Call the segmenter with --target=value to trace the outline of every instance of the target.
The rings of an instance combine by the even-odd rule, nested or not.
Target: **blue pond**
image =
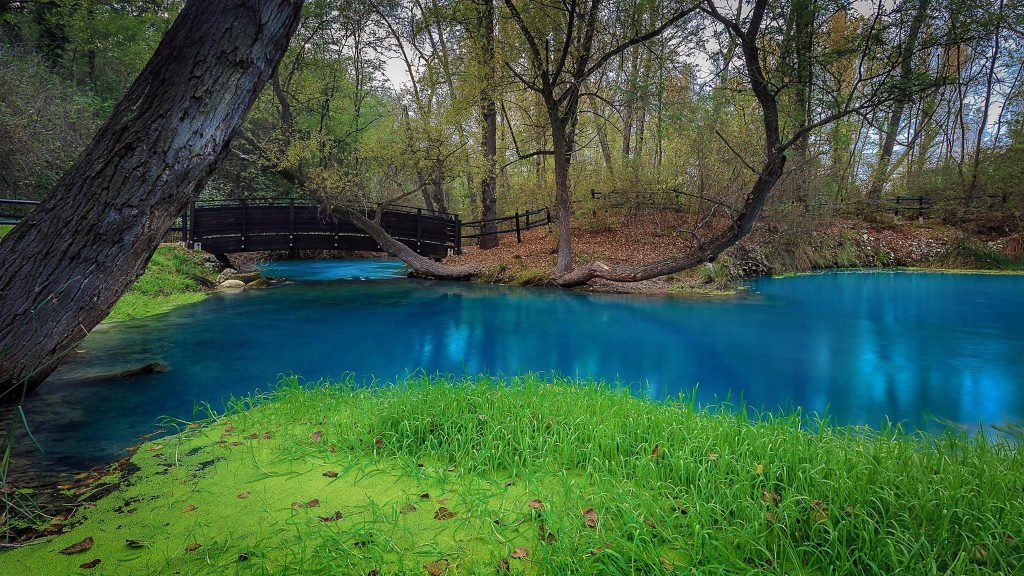
[[[451,374],[549,372],[618,381],[658,400],[696,389],[701,403],[727,397],[764,409],[801,407],[806,413],[825,413],[842,423],[879,425],[887,418],[921,428],[938,428],[937,419],[970,426],[1024,421],[1024,276],[972,275],[897,272],[833,273],[756,281],[740,297],[695,299],[580,294],[554,290],[412,280],[402,276],[402,264],[390,260],[278,262],[267,273],[295,280],[266,290],[214,295],[200,303],[151,318],[101,327],[86,339],[81,348],[25,405],[29,421],[45,455],[22,450],[17,459],[53,470],[81,469],[117,457],[138,435],[153,430],[160,416],[189,418],[200,401],[220,407],[226,398],[273,385],[281,374],[299,373],[310,381],[350,373],[389,381],[417,369]],[[81,382],[81,377],[156,361],[170,365],[171,371],[127,380]]]

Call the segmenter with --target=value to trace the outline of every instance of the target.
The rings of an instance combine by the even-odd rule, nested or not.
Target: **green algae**
[[[367,574],[427,574],[426,565],[455,574],[494,574],[506,560],[511,573],[881,573],[1013,573],[1024,567],[1024,551],[1014,538],[1024,534],[1024,463],[1012,444],[956,434],[931,437],[819,425],[813,433],[799,416],[750,415],[700,409],[689,403],[652,404],[599,384],[526,376],[509,381],[417,378],[392,387],[356,388],[350,384],[301,388],[294,377],[273,393],[236,400],[228,412],[141,446],[130,461],[139,469],[93,508],[81,508],[68,533],[0,554],[0,574]],[[59,551],[89,536],[95,541],[91,550],[68,556]],[[586,511],[592,509],[597,525],[588,527]],[[527,548],[527,558],[513,558],[516,548]],[[102,562],[93,569],[78,568],[96,558]]]

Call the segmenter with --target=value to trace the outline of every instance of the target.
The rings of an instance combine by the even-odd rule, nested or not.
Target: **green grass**
[[[227,414],[140,447],[131,461],[140,468],[117,491],[76,514],[77,526],[50,540],[0,554],[0,574],[73,574],[93,558],[103,561],[92,574],[366,574],[427,574],[426,565],[446,567],[448,574],[496,574],[506,564],[512,574],[1012,574],[1024,571],[1024,461],[1012,443],[952,432],[936,437],[820,425],[792,416],[753,415],[695,408],[690,402],[653,404],[599,384],[525,376],[507,381],[414,378],[395,387],[355,388],[349,383],[301,388],[294,377],[270,394],[238,400]],[[58,551],[89,536],[95,543],[90,551],[68,556]],[[437,520],[441,506],[456,515]],[[513,558],[516,548],[527,550],[527,558]]]
[[[105,321],[119,321],[159,314],[181,305],[196,302],[206,295],[198,278],[215,279],[213,275],[202,266],[202,260],[197,254],[177,245],[165,244],[158,247],[147,267],[146,271],[117,303]]]
[[[983,270],[996,271],[1024,271],[1024,260],[1014,258],[980,241],[963,236],[953,239],[946,251],[933,260],[930,266],[945,269]]]
[[[9,232],[13,229],[13,225],[0,225],[0,238],[3,238]]]

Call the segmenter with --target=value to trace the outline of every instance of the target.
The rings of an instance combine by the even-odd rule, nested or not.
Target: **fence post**
[[[181,216],[181,220],[182,224],[181,229],[181,241],[187,248],[188,244],[188,236],[189,218],[189,214],[188,207],[186,207]]]
[[[462,252],[462,225],[461,218],[458,214],[455,217],[455,253],[461,256]]]
[[[291,249],[294,244],[294,199],[289,197],[289,248]]]
[[[922,219],[924,218],[924,197],[922,196],[918,196],[917,200],[918,204],[918,208],[919,218]]]
[[[247,200],[241,198],[241,216],[242,214],[241,223],[241,248],[244,249],[246,244],[247,220]]]
[[[417,207],[416,212],[416,250],[419,254],[421,251],[422,219],[421,221],[422,213],[422,209]]]
[[[522,241],[520,223],[520,213],[517,211],[515,214],[515,222],[517,239],[517,243],[521,243]]]
[[[195,200],[191,200],[187,208],[187,210],[190,215],[191,225],[188,231],[188,237],[187,242],[191,244],[195,242],[195,229],[196,225],[195,214]]]

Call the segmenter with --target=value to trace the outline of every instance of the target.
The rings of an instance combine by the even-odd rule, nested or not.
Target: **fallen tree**
[[[299,20],[303,0],[234,0],[222,2],[189,1],[162,40],[157,50],[87,148],[36,209],[0,242],[0,387],[0,398],[22,395],[40,384],[58,365],[62,356],[106,316],[116,302],[140,275],[167,230],[215,169],[235,132],[284,53]]]

